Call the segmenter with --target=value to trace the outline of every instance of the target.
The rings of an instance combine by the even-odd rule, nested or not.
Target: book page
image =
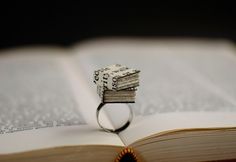
[[[88,80],[91,80],[93,71],[102,67],[116,63],[140,70],[140,86],[137,91],[136,102],[135,104],[122,105],[131,107],[135,115],[130,127],[119,134],[126,144],[130,144],[137,140],[150,135],[164,131],[179,129],[196,128],[227,127],[234,127],[236,123],[236,76],[234,71],[236,68],[236,59],[234,47],[230,42],[219,40],[163,40],[110,39],[91,42],[77,47],[79,64],[84,71]],[[108,114],[114,125],[125,114],[113,113],[111,110]],[[93,89],[96,94],[92,81],[90,85]]]
[[[87,94],[79,75],[73,69],[69,61],[69,56],[64,54],[69,51],[58,48],[29,48],[27,49],[12,50],[1,52],[0,67],[0,150],[0,154],[4,154],[49,148],[76,145],[121,145],[123,144],[117,135],[105,133],[100,131],[97,125],[95,115],[96,109],[94,105],[93,98]],[[88,98],[85,102],[84,98]]]

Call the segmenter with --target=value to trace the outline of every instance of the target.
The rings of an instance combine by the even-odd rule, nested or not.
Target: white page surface
[[[233,72],[236,68],[236,60],[234,47],[230,42],[217,40],[161,40],[109,39],[105,40],[96,41],[81,45],[75,50],[77,54],[79,67],[83,70],[88,82],[92,88],[91,92],[95,92],[93,83],[88,81],[92,78],[93,71],[105,66],[117,63],[141,70],[140,77],[140,86],[137,92],[136,103],[128,105],[134,110],[135,117],[130,127],[120,134],[127,145],[138,139],[157,132],[171,129],[215,127],[230,126],[236,125],[236,94],[236,73]],[[118,120],[122,115],[122,111],[120,114],[111,112],[109,117],[113,120]],[[182,116],[185,120],[179,120]],[[168,121],[171,125],[165,124]]]
[[[105,145],[123,145],[120,139],[117,135],[100,131],[97,125],[95,115],[96,109],[94,99],[87,94],[79,75],[73,70],[63,49],[43,48],[29,48],[27,49],[11,50],[2,54],[0,62],[0,150],[0,154],[4,154],[56,147],[80,145],[96,145],[100,144]],[[86,102],[86,108],[84,104]]]

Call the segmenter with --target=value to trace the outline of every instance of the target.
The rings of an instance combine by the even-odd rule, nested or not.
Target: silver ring
[[[108,103],[99,103],[101,104],[97,107],[96,116],[97,122],[100,127],[104,130],[108,132],[117,133],[121,132],[122,131],[127,128],[130,124],[133,118],[133,113],[130,107],[129,108],[130,114],[129,112],[129,117],[126,123],[120,127],[115,129],[110,129],[103,126],[102,125],[99,120],[99,116],[100,110]]]

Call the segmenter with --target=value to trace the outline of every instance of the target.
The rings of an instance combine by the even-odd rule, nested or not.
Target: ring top
[[[94,72],[94,82],[97,86],[97,92],[100,98],[102,103],[134,103],[135,101],[135,97],[137,88],[139,85],[139,75],[140,71],[123,66],[119,64],[114,64],[116,65],[111,65],[107,67],[99,69]]]

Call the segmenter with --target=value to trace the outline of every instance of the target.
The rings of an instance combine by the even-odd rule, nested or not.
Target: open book
[[[89,161],[114,161],[122,149],[126,147],[132,147],[139,161],[204,161],[236,159],[236,51],[233,43],[222,40],[161,40],[125,39],[109,39],[93,40],[78,44],[70,48],[40,47],[18,48],[10,50],[1,51],[0,60],[0,161],[35,161],[39,162],[48,161],[66,162]],[[93,70],[116,63],[125,65],[141,70],[140,77],[140,87],[134,104],[121,104],[114,109],[108,107],[104,110],[102,120],[108,126],[115,127],[125,120],[128,106],[134,110],[134,118],[130,126],[119,134],[107,133],[99,128],[96,119],[96,109],[100,101],[96,91],[96,87],[93,83]]]

